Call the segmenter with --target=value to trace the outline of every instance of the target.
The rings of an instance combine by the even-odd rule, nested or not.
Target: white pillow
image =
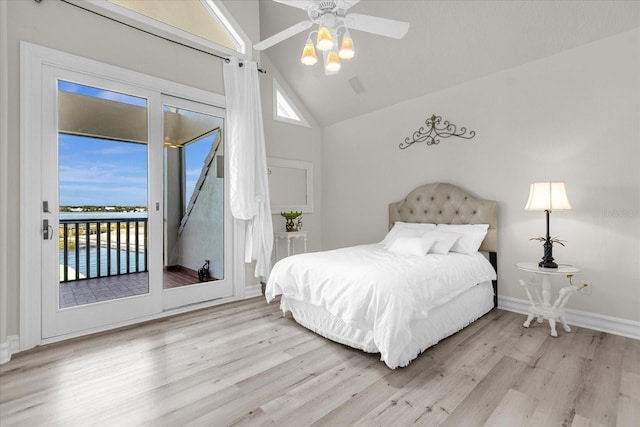
[[[457,241],[461,238],[461,234],[452,232],[437,230],[426,232],[422,239],[429,241],[434,241],[429,251],[431,253],[446,255],[451,249]]]
[[[433,240],[427,239],[420,237],[399,237],[392,242],[388,249],[389,252],[399,254],[406,255],[425,256],[429,251],[434,242]]]
[[[451,252],[461,253],[470,255],[477,252],[485,237],[489,226],[488,224],[438,224],[437,229],[442,231],[455,232],[461,234],[461,238],[455,243],[451,249]]]
[[[390,245],[394,242],[394,240],[400,237],[421,237],[425,232],[436,229],[436,224],[420,223],[408,223],[397,221],[381,242],[385,249],[389,249]]]

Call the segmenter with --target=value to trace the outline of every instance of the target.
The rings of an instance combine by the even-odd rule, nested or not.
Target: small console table
[[[528,281],[520,280],[520,284],[525,288],[528,298],[531,304],[528,316],[523,325],[527,329],[534,317],[537,317],[537,322],[541,324],[545,318],[549,321],[550,333],[552,337],[557,337],[556,322],[558,319],[563,325],[563,329],[567,332],[571,332],[570,327],[566,324],[564,307],[573,293],[578,291],[579,287],[573,286],[571,279],[573,275],[582,271],[576,267],[565,265],[560,265],[556,268],[552,269],[539,267],[537,263],[531,262],[516,263],[517,268],[523,271],[530,273]],[[569,286],[561,288],[559,295],[552,306],[550,302],[551,296],[551,290],[550,277],[559,275],[565,275],[569,280]],[[541,279],[541,295],[537,285],[538,279]]]
[[[306,253],[307,249],[307,231],[303,231],[287,232],[275,232],[275,249],[276,261],[279,260],[278,240],[287,240],[287,256],[292,255],[292,250],[293,248],[292,243],[292,239],[299,238],[303,239],[303,252]]]

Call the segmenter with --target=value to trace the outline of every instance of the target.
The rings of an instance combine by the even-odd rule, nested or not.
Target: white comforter
[[[496,278],[496,274],[488,260],[481,254],[467,255],[452,253],[445,255],[430,254],[426,256],[398,255],[388,252],[379,244],[357,246],[322,252],[296,255],[285,258],[275,264],[267,283],[265,296],[268,302],[281,293],[290,299],[302,301],[321,307],[350,326],[366,331],[372,331],[375,343],[381,354],[381,359],[391,368],[405,365],[417,355],[402,354],[412,339],[409,326],[413,321],[426,318],[430,310],[445,303],[476,284]]]

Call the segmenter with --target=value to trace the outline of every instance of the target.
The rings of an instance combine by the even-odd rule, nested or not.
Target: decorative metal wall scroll
[[[475,131],[470,131],[467,135],[467,131],[465,127],[461,127],[459,132],[457,132],[457,128],[455,124],[450,124],[449,121],[442,121],[441,116],[433,115],[425,121],[427,127],[421,127],[413,133],[412,138],[407,137],[404,142],[399,144],[399,149],[404,149],[416,143],[425,142],[427,146],[439,144],[441,138],[448,138],[453,136],[465,139],[472,139],[475,135]],[[441,127],[438,126],[442,123]]]

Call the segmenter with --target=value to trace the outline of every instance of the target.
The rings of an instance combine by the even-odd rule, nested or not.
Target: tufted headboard
[[[497,250],[497,202],[479,199],[454,185],[446,183],[433,183],[421,186],[413,190],[402,200],[389,205],[389,228],[391,229],[396,221],[420,223],[449,224],[489,224],[488,232],[478,250],[489,252],[489,260],[496,272],[498,271]],[[494,307],[498,307],[498,284],[496,279],[492,281],[494,293]]]
[[[389,205],[389,229],[397,221],[420,223],[449,224],[489,224],[488,232],[479,250],[489,252],[497,252],[497,202],[479,199],[458,187],[447,183],[433,183],[420,186],[412,191],[402,200]]]

